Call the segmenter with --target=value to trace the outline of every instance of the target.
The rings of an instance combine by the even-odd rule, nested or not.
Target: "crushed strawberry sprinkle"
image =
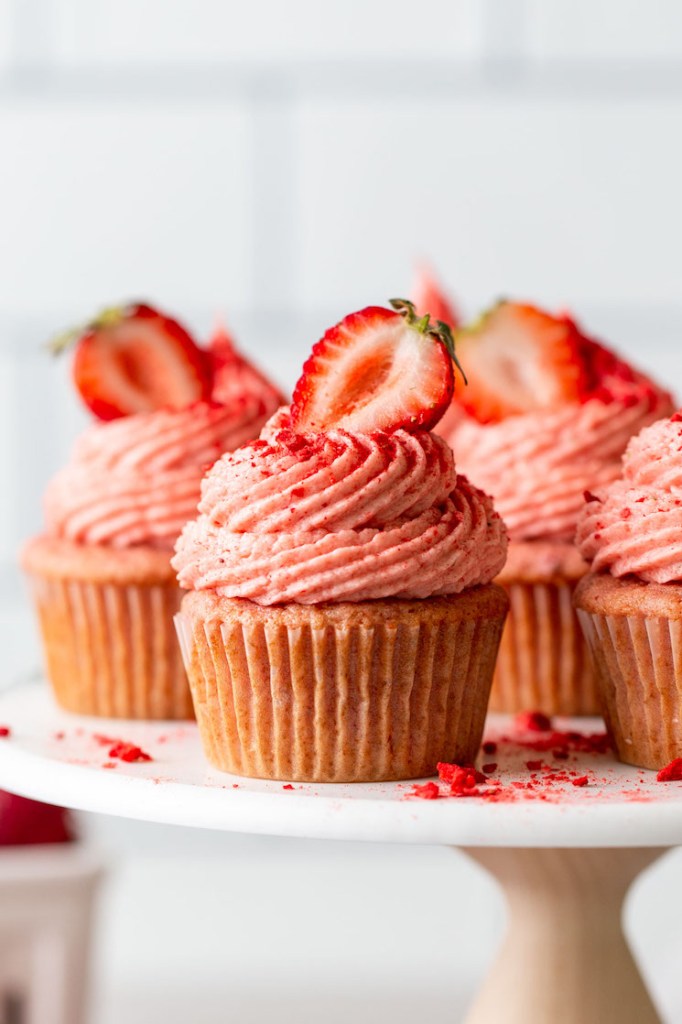
[[[293,790],[294,788],[295,787],[291,784],[286,784],[282,786],[283,791],[284,790]]]
[[[537,711],[528,711],[519,713],[514,720],[515,728],[521,731],[532,731],[547,732],[552,729],[552,723],[550,718],[541,712]]]
[[[109,758],[116,758],[122,761],[131,763],[136,762],[148,762],[152,761],[152,757],[136,745],[122,741],[117,741],[108,751]]]
[[[422,799],[429,800],[437,799],[441,795],[438,785],[434,782],[431,781],[424,784],[414,784],[411,791],[408,795]]]
[[[675,758],[657,773],[657,781],[659,782],[682,781],[682,758]]]
[[[0,726],[0,738],[7,738],[11,736],[11,731],[10,727],[6,726]]]
[[[538,711],[517,716],[508,732],[486,741],[481,746],[482,755],[500,752],[500,759],[483,761],[480,772],[473,765],[442,762],[437,765],[438,779],[424,784],[413,784],[404,798],[430,799],[472,797],[494,802],[542,801],[556,803],[569,799],[569,792],[589,791],[585,798],[592,801],[608,797],[608,788],[618,786],[618,794],[624,799],[641,802],[654,799],[644,788],[647,780],[646,772],[627,792],[619,787],[620,776],[603,757],[609,754],[611,747],[606,732],[583,733],[573,729],[557,729],[548,717]],[[682,758],[670,767],[670,778],[682,779]],[[523,754],[527,749],[546,756],[525,759]],[[667,778],[667,768],[661,773]]]

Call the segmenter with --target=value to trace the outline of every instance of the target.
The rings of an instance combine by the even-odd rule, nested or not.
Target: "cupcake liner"
[[[180,606],[182,592],[173,580],[149,584],[90,581],[30,573],[29,579],[42,633],[47,673],[58,703],[69,712],[108,717],[162,719],[185,719],[194,717],[188,685],[172,624],[173,616]]]
[[[620,761],[645,768],[659,769],[677,757],[682,757],[682,619],[638,614],[610,615],[578,608],[578,616],[593,657],[606,726]]]
[[[249,602],[196,594],[187,595],[175,620],[191,686],[203,747],[210,762],[221,770],[253,777],[321,782],[398,780],[434,774],[438,761],[473,762],[480,744],[494,662],[506,610],[506,599],[499,587],[491,586],[447,599],[366,602],[350,605],[260,607]]]
[[[510,600],[510,611],[502,636],[490,699],[490,711],[514,713],[524,710],[537,709],[549,715],[601,715],[595,677],[587,644],[583,636],[573,605],[573,596],[577,581],[552,579],[547,581],[503,581]]]

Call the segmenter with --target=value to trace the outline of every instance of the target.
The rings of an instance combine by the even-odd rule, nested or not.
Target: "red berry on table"
[[[450,405],[454,388],[454,345],[449,327],[444,322],[433,323],[427,315],[418,319],[413,304],[405,300],[391,300],[392,310],[374,305],[347,316],[316,343],[294,390],[291,408],[292,428],[302,432],[341,428],[359,432],[432,429]]]
[[[85,403],[100,420],[109,420],[132,414],[152,411],[160,408],[179,409],[209,397],[211,386],[210,372],[206,355],[178,322],[148,305],[138,303],[105,310],[82,330],[71,331],[57,339],[52,346],[55,353],[75,344],[73,368],[74,381]]]
[[[484,423],[500,421],[508,416],[554,406],[569,401],[580,400],[585,381],[581,357],[580,338],[572,322],[564,317],[555,317],[530,305],[501,301],[469,327],[457,332],[458,353],[467,376],[469,386],[459,397],[459,402],[471,416]]]
[[[0,846],[11,846],[69,842],[75,838],[69,813],[64,809],[25,798],[0,790]]]
[[[433,321],[443,321],[454,331],[460,324],[460,317],[456,308],[436,278],[428,267],[422,266],[418,270],[417,279],[413,290],[412,299],[417,316],[421,316],[428,313]]]

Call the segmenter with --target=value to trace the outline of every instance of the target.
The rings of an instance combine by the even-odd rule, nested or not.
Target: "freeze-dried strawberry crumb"
[[[482,772],[487,775],[492,774],[496,771],[498,766],[496,762],[487,763],[482,765]]]
[[[570,731],[554,730],[535,739],[513,736],[504,739],[521,747],[540,753],[552,752],[553,756],[564,761],[571,753],[603,754],[608,753],[611,748],[610,742],[606,733],[598,733],[586,734]]]
[[[487,782],[486,776],[472,767],[440,762],[437,766],[439,778],[450,786],[450,794],[454,796],[473,796],[480,795],[479,785]]]
[[[434,782],[430,781],[424,784],[413,784],[412,791],[409,795],[422,799],[429,800],[437,799],[440,795],[440,791],[438,785]]]
[[[579,777],[572,779],[572,785],[576,787],[583,787],[588,785],[589,780],[587,774]]]
[[[11,736],[11,731],[10,727],[6,726],[0,726],[0,738],[6,738]]]
[[[115,769],[117,766],[116,762],[110,761],[103,763],[101,767],[104,769]]]
[[[116,758],[122,761],[131,763],[136,762],[147,762],[152,761],[152,757],[136,745],[122,741],[117,741],[108,751],[109,758]]]
[[[539,771],[542,767],[542,760],[530,760],[526,762],[526,767],[531,771]]]
[[[661,782],[678,781],[682,781],[682,758],[676,758],[658,772],[657,777],[657,781]]]
[[[294,788],[295,787],[291,784],[286,784],[282,786],[283,790],[293,790]]]
[[[549,732],[552,728],[552,723],[550,718],[541,712],[537,711],[520,712],[515,718],[514,723],[517,729],[527,731]]]
[[[483,752],[488,755],[495,754],[497,750],[497,743],[493,741],[487,741],[483,743],[482,748]]]

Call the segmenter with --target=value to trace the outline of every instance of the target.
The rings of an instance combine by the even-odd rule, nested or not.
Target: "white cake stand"
[[[500,956],[467,1018],[467,1024],[647,1024],[660,1020],[633,961],[621,929],[621,907],[630,883],[667,848],[682,844],[682,783],[657,783],[655,774],[619,765],[608,753],[573,753],[555,762],[552,751],[536,752],[522,744],[539,739],[537,733],[517,734],[506,717],[492,716],[485,737],[498,743],[497,751],[482,758],[499,765],[482,791],[496,791],[498,797],[419,799],[412,796],[412,783],[317,785],[247,780],[207,768],[194,724],[132,722],[76,717],[56,709],[44,684],[30,684],[0,693],[0,724],[11,732],[0,740],[0,788],[72,808],[185,826],[285,836],[460,846],[498,879],[507,894],[511,923]],[[152,757],[152,761],[128,763],[109,753],[118,739],[138,746]],[[557,724],[588,733],[604,729],[599,720],[576,720]],[[543,761],[542,770],[526,763]],[[575,785],[587,775],[588,785]]]

